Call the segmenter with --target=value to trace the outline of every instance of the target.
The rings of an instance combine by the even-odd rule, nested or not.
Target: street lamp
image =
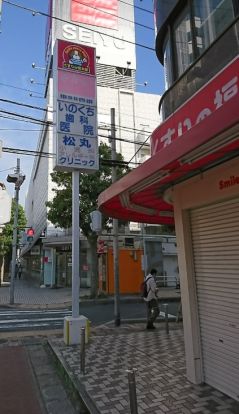
[[[7,181],[10,183],[14,183],[15,185],[15,204],[14,219],[13,230],[12,251],[11,276],[10,291],[10,304],[14,304],[14,280],[16,267],[17,247],[17,240],[18,218],[18,211],[19,195],[19,191],[21,186],[25,179],[25,175],[20,174],[20,159],[17,159],[17,166],[14,174],[9,174],[7,177]]]
[[[136,83],[137,86],[142,86],[146,87],[148,85],[148,81],[146,81],[142,83]]]
[[[45,84],[44,83],[40,83],[36,81],[34,80],[36,79],[31,78],[30,81],[31,84],[42,85],[40,86],[45,86]]]
[[[35,65],[37,64],[33,62],[32,64],[32,68],[35,69],[39,69],[46,70],[46,67],[42,67]]]
[[[29,96],[34,98],[41,99],[47,99],[43,96],[37,95],[32,94],[34,93],[29,93]]]

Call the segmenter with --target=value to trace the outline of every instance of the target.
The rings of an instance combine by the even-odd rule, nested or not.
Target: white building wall
[[[125,90],[119,90],[110,88],[98,87],[97,90],[98,112],[99,134],[99,139],[108,143],[107,139],[102,139],[100,135],[108,136],[110,129],[110,109],[115,107],[115,113],[116,137],[120,139],[116,143],[117,152],[121,153],[128,162],[132,157],[134,162],[140,162],[141,158],[144,153],[150,154],[149,140],[148,138],[147,146],[144,146],[144,150],[139,151],[139,152],[135,158],[134,156],[140,145],[133,143],[125,142],[128,141],[144,142],[150,134],[160,123],[160,119],[158,111],[158,107],[160,96],[158,95],[142,93]]]

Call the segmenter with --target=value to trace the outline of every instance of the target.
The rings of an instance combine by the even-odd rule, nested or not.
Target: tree
[[[15,200],[13,199],[11,210],[11,217],[10,222],[4,225],[1,233],[0,234],[0,270],[2,267],[4,262],[5,263],[9,264],[11,258],[13,233],[14,215],[16,204]],[[22,206],[18,204],[18,228],[25,228],[26,224],[26,219],[24,210]],[[19,236],[18,239],[19,241]]]
[[[97,234],[91,230],[91,226],[90,213],[97,209],[97,199],[99,194],[111,185],[112,179],[112,169],[110,164],[111,156],[111,149],[108,145],[101,143],[99,147],[100,167],[99,171],[91,174],[80,173],[80,186],[79,190],[80,196],[80,229],[87,239],[90,249],[90,261],[92,265],[91,272],[91,296],[94,297],[97,295],[98,285],[98,271],[97,248]],[[67,228],[72,227],[72,189],[71,174],[64,172],[53,172],[51,175],[53,183],[55,183],[57,187],[53,189],[55,196],[51,202],[47,202],[47,206],[49,207],[48,218],[56,227]],[[117,154],[116,160],[118,164],[117,169],[117,177],[119,178],[129,171],[123,162],[123,158],[121,154]],[[110,219],[106,217],[102,217],[102,227],[107,229]]]

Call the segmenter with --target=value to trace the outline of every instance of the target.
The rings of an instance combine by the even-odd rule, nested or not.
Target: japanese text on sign
[[[58,143],[57,141],[58,149],[58,159],[57,161],[60,166],[75,168],[84,167],[95,169],[97,167],[96,156],[98,149],[98,144],[96,138],[89,138],[81,137],[76,135],[68,134],[58,134]]]
[[[97,132],[96,125],[96,107],[78,103],[61,101],[59,99],[58,104],[58,131],[72,134],[77,134],[83,136],[96,137]]]

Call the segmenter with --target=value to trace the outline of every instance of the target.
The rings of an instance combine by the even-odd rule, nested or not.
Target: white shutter
[[[211,385],[239,401],[239,198],[190,211],[193,252],[200,326],[204,376],[205,382]]]

